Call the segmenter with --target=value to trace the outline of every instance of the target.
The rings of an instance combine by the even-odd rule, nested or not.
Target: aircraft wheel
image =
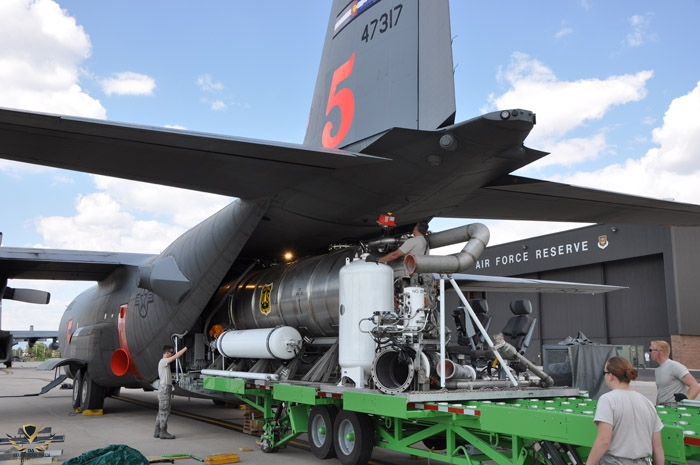
[[[374,441],[374,434],[373,425],[368,415],[344,410],[341,410],[338,414],[335,421],[333,439],[338,460],[344,465],[365,465],[371,457]]]
[[[72,406],[75,410],[81,408],[82,402],[83,378],[84,370],[78,370],[74,376],[73,382],[72,401]]]
[[[320,459],[326,459],[336,457],[336,452],[333,442],[333,433],[334,423],[338,413],[338,409],[333,405],[318,405],[311,408],[308,421],[308,436],[310,449],[314,456]]]
[[[98,410],[104,407],[105,391],[103,387],[96,384],[92,381],[89,373],[85,370],[82,377],[82,388],[81,405],[83,410]]]

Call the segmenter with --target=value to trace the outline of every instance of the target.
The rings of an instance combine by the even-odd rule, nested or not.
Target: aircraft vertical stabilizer
[[[455,100],[448,0],[381,1],[351,2],[336,0],[333,5],[317,80],[304,144],[329,148],[345,147],[395,127],[431,130],[454,122]]]

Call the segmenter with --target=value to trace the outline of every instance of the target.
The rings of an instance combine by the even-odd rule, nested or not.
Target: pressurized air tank
[[[289,360],[297,355],[301,347],[302,338],[299,332],[294,328],[286,326],[260,329],[226,331],[219,336],[216,341],[217,350],[223,355],[230,358],[247,358],[278,359]]]
[[[368,332],[372,327],[371,318],[374,312],[388,312],[394,310],[393,285],[393,269],[385,264],[371,263],[358,259],[352,261],[348,258],[347,263],[339,272],[339,364],[341,368],[341,377],[351,379],[357,387],[364,387],[371,371],[375,352],[375,342]]]

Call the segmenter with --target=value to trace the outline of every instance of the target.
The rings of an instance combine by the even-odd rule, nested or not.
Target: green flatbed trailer
[[[285,381],[248,380],[215,376],[203,376],[204,389],[234,394],[263,413],[264,423],[260,446],[264,452],[274,452],[299,435],[307,432],[311,451],[319,458],[337,457],[343,465],[357,465],[368,463],[374,446],[450,464],[479,465],[486,462],[501,465],[523,465],[528,462],[556,465],[582,465],[589,452],[597,431],[593,421],[596,402],[574,388],[529,388],[412,392],[390,395],[367,389],[359,389],[326,384]],[[700,409],[691,402],[674,408],[659,406],[658,411],[664,425],[662,436],[666,462],[683,463],[700,458]]]

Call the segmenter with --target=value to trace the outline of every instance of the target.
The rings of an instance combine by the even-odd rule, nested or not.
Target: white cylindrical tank
[[[375,351],[375,342],[368,332],[372,327],[370,320],[374,311],[384,312],[393,311],[394,307],[393,284],[393,270],[390,266],[380,263],[369,263],[359,259],[352,261],[348,259],[346,265],[339,271],[339,364],[341,368],[341,376],[352,380],[356,387],[364,387],[371,372]]]
[[[287,326],[279,326],[274,328],[269,328],[245,330],[233,330],[224,332],[217,338],[216,343],[217,350],[223,355],[230,358],[249,358],[278,359],[289,360],[296,356],[301,348],[302,338],[300,334],[295,328]]]

